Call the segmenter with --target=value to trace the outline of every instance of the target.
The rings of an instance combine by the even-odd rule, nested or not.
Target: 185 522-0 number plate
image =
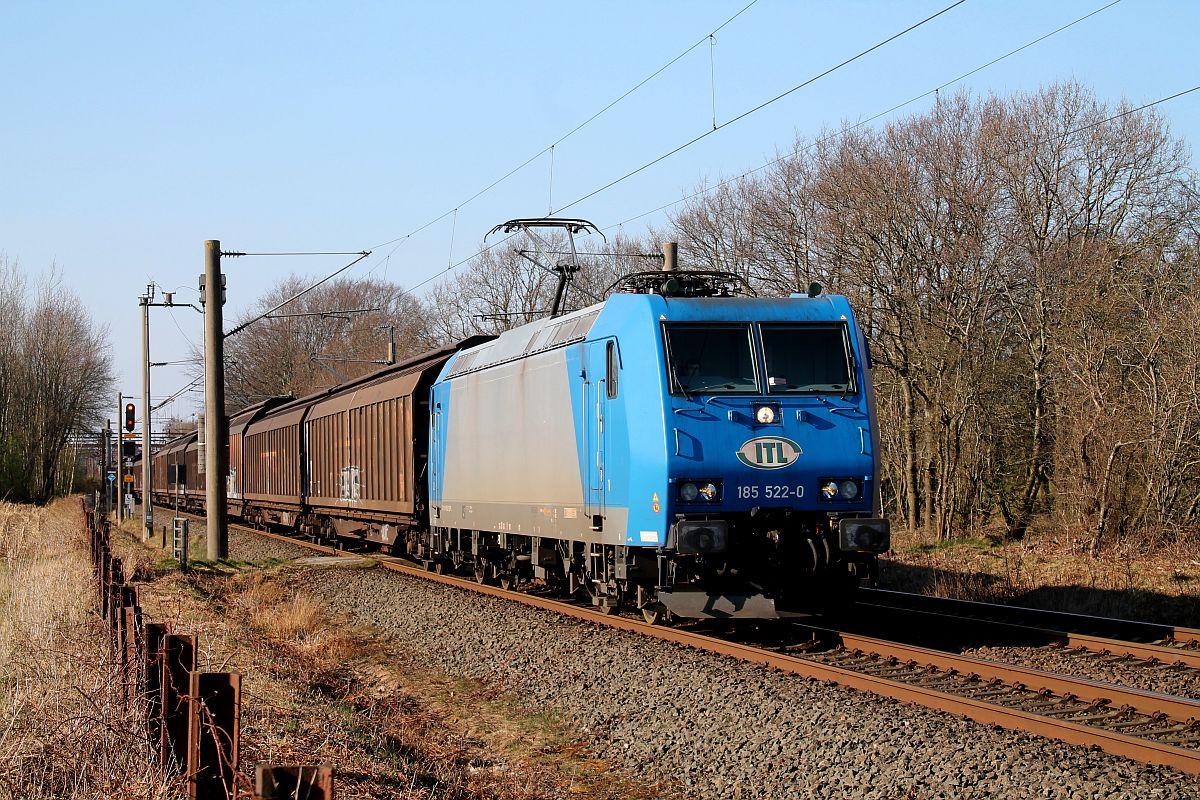
[[[796,500],[804,497],[804,489],[803,485],[770,484],[766,485],[741,485],[736,488],[737,499],[750,500],[760,499],[765,500]]]

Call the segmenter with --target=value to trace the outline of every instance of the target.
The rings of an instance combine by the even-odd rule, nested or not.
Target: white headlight
[[[679,493],[680,499],[686,502],[690,502],[695,501],[699,494],[699,490],[695,483],[685,483],[680,486]]]
[[[832,499],[838,495],[839,488],[837,483],[833,481],[828,481],[821,486],[821,494],[827,499]]]
[[[848,480],[842,482],[839,487],[842,495],[847,499],[853,499],[857,497],[859,492],[857,484],[853,481]]]
[[[715,501],[718,497],[719,490],[715,484],[710,482],[703,485],[699,488],[700,495],[707,501]]]
[[[774,409],[769,406],[762,406],[757,409],[756,416],[758,423],[763,424],[770,424],[774,422],[776,417]]]

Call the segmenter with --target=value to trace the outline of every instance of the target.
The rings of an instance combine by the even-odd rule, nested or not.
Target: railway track
[[[858,602],[846,612],[824,616],[827,626],[864,634],[904,639],[911,643],[936,641],[941,649],[964,649],[984,643],[1017,646],[1057,646],[1084,651],[1104,658],[1129,658],[1150,664],[1155,663],[1200,671],[1200,629],[1163,625],[1020,608],[879,590],[863,589]]]
[[[926,627],[937,625],[969,627],[972,632],[986,631],[989,636],[1000,636],[1014,642],[1037,645],[1051,644],[1095,653],[1200,669],[1200,629],[1049,611],[873,589],[863,589],[854,608],[858,615],[895,621],[904,617]]]
[[[812,635],[801,644],[743,643],[702,632],[650,625],[641,620],[614,615],[561,600],[480,584],[473,579],[429,572],[397,557],[373,555],[385,569],[555,612],[567,616],[730,657],[823,682],[835,684],[1009,728],[1084,746],[1094,746],[1116,755],[1200,775],[1200,701],[1103,683],[802,623]],[[258,529],[230,525],[231,528],[327,554],[359,557],[354,553]]]

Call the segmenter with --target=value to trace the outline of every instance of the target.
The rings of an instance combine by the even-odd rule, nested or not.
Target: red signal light
[[[135,405],[132,403],[127,403],[125,407],[125,426],[126,430],[132,432],[135,426]]]

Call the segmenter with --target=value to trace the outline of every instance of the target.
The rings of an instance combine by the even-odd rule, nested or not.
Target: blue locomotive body
[[[597,604],[613,608],[628,600],[653,619],[665,612],[687,617],[766,617],[804,610],[873,571],[875,556],[889,547],[888,522],[878,518],[877,435],[867,346],[846,299],[839,296],[760,298],[716,296],[685,297],[620,293],[588,309],[518,327],[483,345],[460,351],[447,362],[431,390],[429,481],[430,528],[424,552],[430,560],[474,568],[480,580],[564,582],[569,590],[588,590]]]

